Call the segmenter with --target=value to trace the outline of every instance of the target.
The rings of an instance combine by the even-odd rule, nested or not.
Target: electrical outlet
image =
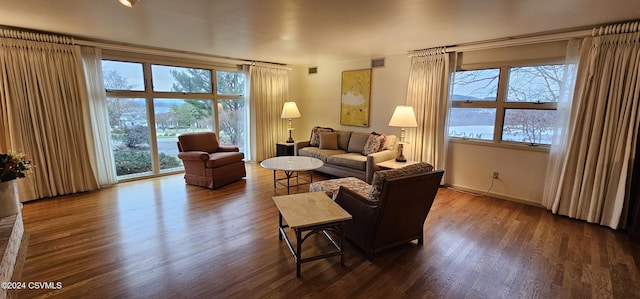
[[[495,171],[493,173],[493,179],[499,179],[499,172]]]

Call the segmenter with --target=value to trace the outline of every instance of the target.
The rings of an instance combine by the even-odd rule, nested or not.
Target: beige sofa
[[[355,177],[367,182],[371,182],[374,172],[379,170],[378,163],[389,160],[394,159],[397,153],[395,149],[396,136],[372,133],[349,131],[334,130],[330,128],[315,127],[312,131],[310,140],[295,142],[294,149],[294,154],[298,156],[306,156],[320,159],[324,164],[318,171],[339,177]]]

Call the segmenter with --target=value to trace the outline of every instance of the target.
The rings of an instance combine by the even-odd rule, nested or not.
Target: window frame
[[[212,126],[219,137],[220,131],[218,109],[218,101],[231,99],[238,100],[244,100],[247,95],[221,95],[217,94],[217,71],[238,72],[244,72],[236,65],[226,64],[222,63],[218,64],[203,61],[185,60],[167,57],[147,55],[141,56],[134,53],[127,53],[116,51],[103,51],[103,56],[100,60],[105,60],[130,63],[138,63],[142,64],[143,70],[143,81],[144,85],[143,90],[115,90],[105,89],[106,98],[140,98],[145,100],[146,106],[147,120],[149,124],[149,143],[152,159],[152,169],[151,173],[142,173],[138,175],[129,175],[117,176],[120,182],[143,178],[180,173],[185,169],[170,169],[166,170],[160,169],[155,114],[154,99],[161,99],[207,100],[212,101],[213,112],[213,122]],[[211,93],[193,92],[154,91],[152,65],[167,66],[186,68],[192,68],[208,70],[211,72]]]
[[[470,143],[522,149],[528,149],[549,152],[550,144],[536,144],[524,142],[504,140],[502,139],[506,110],[511,109],[552,110],[557,110],[557,102],[507,102],[508,85],[511,68],[547,65],[561,65],[565,62],[560,58],[556,59],[547,59],[527,61],[511,62],[499,64],[484,63],[480,64],[459,66],[451,76],[451,83],[450,90],[453,90],[454,78],[456,72],[463,71],[469,71],[489,69],[499,69],[498,85],[496,97],[496,101],[468,101],[454,100],[450,99],[450,108],[488,108],[495,109],[496,115],[494,126],[493,137],[491,140],[478,139],[452,136],[446,131],[448,139],[455,142]]]

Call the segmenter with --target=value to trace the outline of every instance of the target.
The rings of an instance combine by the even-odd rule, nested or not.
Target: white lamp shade
[[[119,2],[123,5],[127,7],[132,7],[139,1],[137,0],[119,0]]]
[[[285,102],[283,108],[281,116],[281,118],[286,119],[298,118],[302,116],[301,115],[295,102]]]
[[[417,123],[413,109],[413,107],[409,106],[397,106],[395,109],[391,119],[388,125],[394,127],[417,127]]]

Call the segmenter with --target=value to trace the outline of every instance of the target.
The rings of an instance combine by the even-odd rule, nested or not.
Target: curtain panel
[[[432,164],[435,169],[445,169],[447,145],[447,123],[449,84],[452,70],[451,57],[455,57],[455,53],[446,53],[444,47],[413,52],[411,60],[406,105],[414,107],[418,128],[410,128],[406,130],[410,148],[409,155],[411,160],[422,161]]]
[[[569,141],[569,128],[574,126],[575,117],[572,117],[572,106],[581,46],[583,39],[573,39],[568,42],[565,59],[563,80],[561,84],[557,107],[556,121],[554,125],[554,129],[550,148],[544,187],[542,204],[550,209],[554,206],[555,196],[559,189],[558,181],[563,173],[562,168],[563,168]]]
[[[568,144],[558,181],[558,190],[548,202],[548,207],[555,213],[618,229],[624,228],[628,209],[631,177],[640,120],[639,106],[640,88],[640,34],[638,22],[598,28],[594,30],[594,36],[585,38],[582,46],[568,132]]]
[[[107,104],[102,68],[102,53],[101,49],[90,47],[81,47],[81,52],[87,86],[87,100],[89,109],[89,113],[84,115],[84,120],[86,128],[92,128],[86,132],[91,138],[87,139],[87,145],[91,157],[92,167],[100,185],[103,186],[117,183],[117,172],[113,155]]]
[[[288,68],[272,65],[258,64],[254,64],[249,67],[250,113],[250,118],[251,154],[248,160],[255,161],[261,161],[276,155],[276,143],[287,139],[286,130],[286,121],[281,119],[281,115],[283,104],[288,98],[289,83],[288,80]]]
[[[71,39],[46,35],[2,30],[0,34],[0,113],[3,120],[0,124],[0,153],[10,150],[26,152],[35,167],[32,175],[26,179],[19,180],[21,201],[98,189],[99,186],[93,171],[86,142],[90,137],[86,129],[84,116],[88,114],[86,87],[79,47],[71,44]]]

